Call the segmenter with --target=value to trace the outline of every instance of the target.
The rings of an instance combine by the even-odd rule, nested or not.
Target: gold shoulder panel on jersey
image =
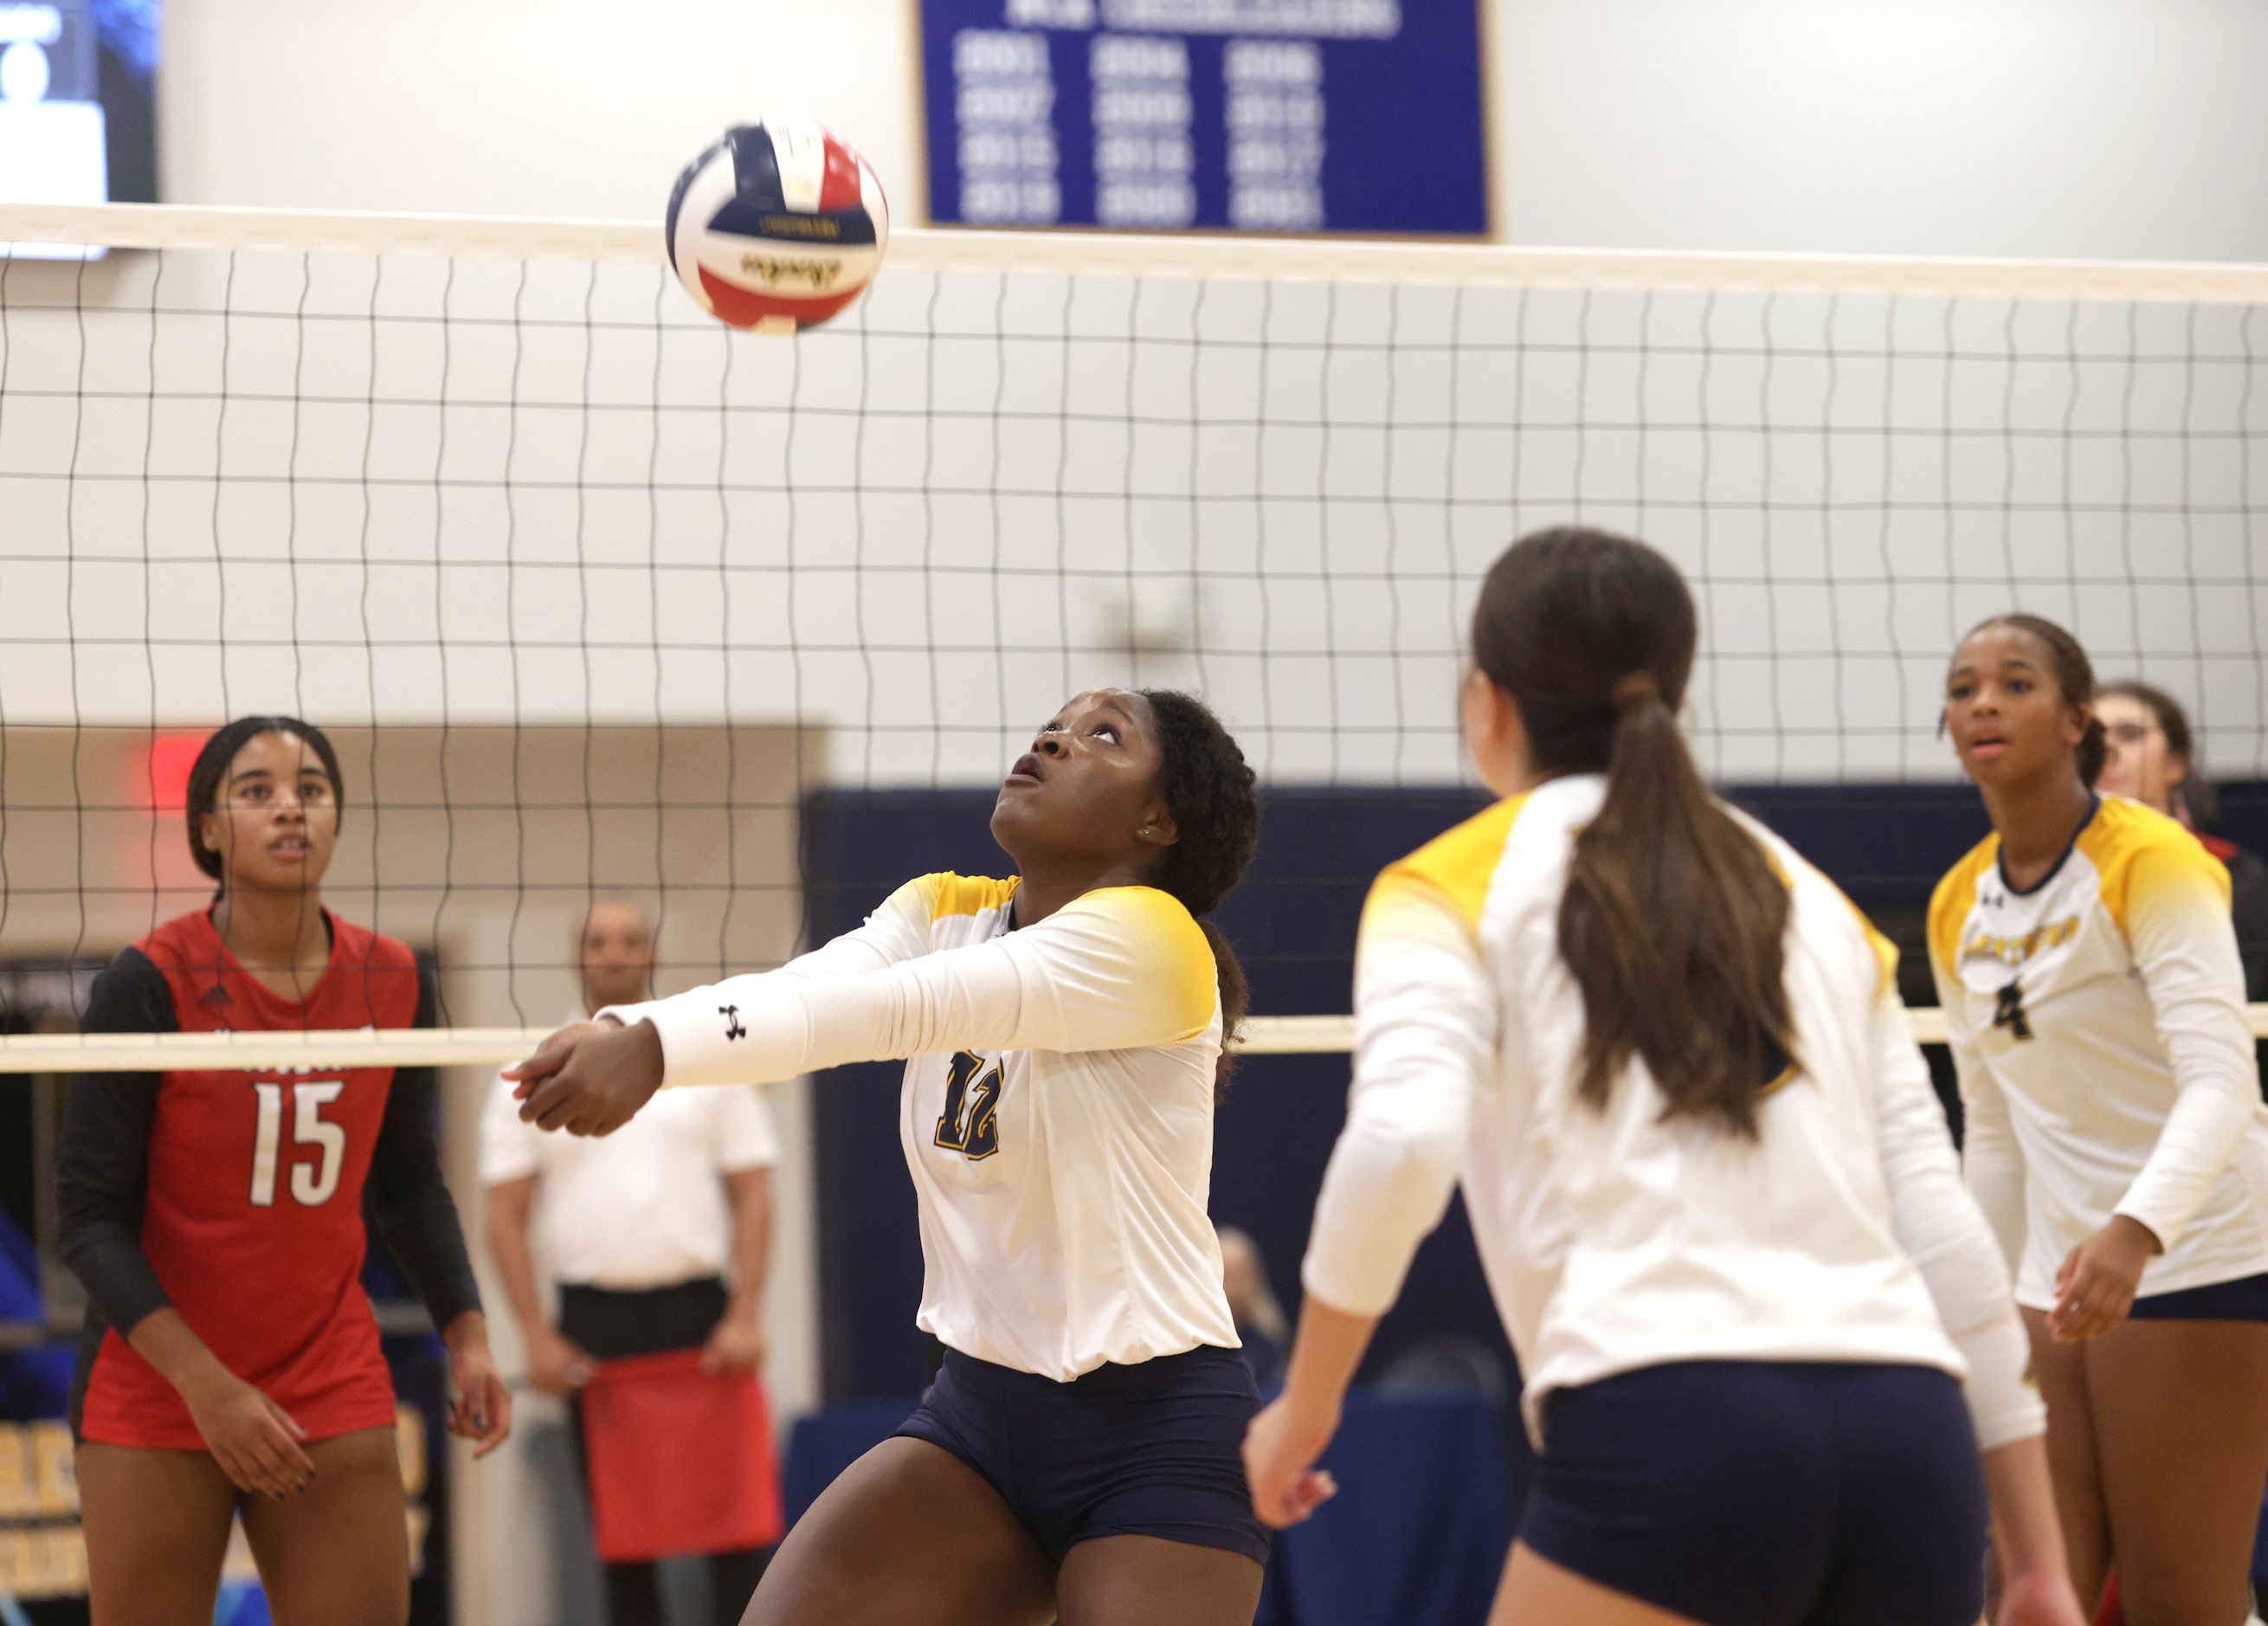
[[[1160,990],[1168,1024],[1174,1031],[1174,1043],[1199,1037],[1211,1024],[1219,994],[1218,967],[1204,931],[1182,901],[1160,890],[1144,885],[1100,889],[1083,895],[1065,908],[1091,908],[1106,913],[1136,957],[1160,965],[1165,970]]]
[[[918,883],[928,894],[932,921],[956,915],[974,915],[1007,905],[1020,886],[1019,877],[999,880],[942,872],[924,876]]]
[[[1365,912],[1406,887],[1424,888],[1448,898],[1470,930],[1476,930],[1491,884],[1511,833],[1528,797],[1524,795],[1505,799],[1440,835],[1382,871],[1370,891]]]
[[[1932,957],[1937,967],[1950,975],[1957,969],[1962,936],[1968,917],[1975,906],[1978,881],[1998,861],[1999,839],[1996,831],[1979,842],[1941,878],[1933,893],[1927,918],[1927,935]]]
[[[2096,868],[2102,902],[2123,934],[2125,930],[2136,888],[2174,879],[2198,881],[2217,891],[2224,910],[2229,903],[2231,885],[2227,869],[2185,826],[2141,802],[2106,795],[2074,845]]]

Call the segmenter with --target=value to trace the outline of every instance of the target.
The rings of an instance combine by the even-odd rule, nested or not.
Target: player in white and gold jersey
[[[1348,1120],[1324,1182],[1303,1274],[1307,1294],[1284,1394],[1255,1421],[1245,1451],[1257,1507],[1275,1525],[1302,1519],[1333,1487],[1313,1469],[1370,1334],[1459,1179],[1485,1269],[1521,1365],[1540,1466],[1491,1621],[1553,1626],[1974,1626],[1981,1613],[1988,1500],[2006,1580],[2002,1622],[2079,1626],[2050,1494],[2038,1399],[2024,1385],[2025,1343],[1989,1229],[1962,1186],[1948,1132],[1893,986],[1894,954],[1833,886],[1778,839],[1709,796],[1675,721],[1696,651],[1694,605],[1674,565],[1641,543],[1570,528],[1527,537],[1497,561],[1476,609],[1464,720],[1481,777],[1505,800],[1383,873],[1365,910],[1357,961],[1358,1046]]]
[[[990,824],[1018,877],[924,876],[902,887],[859,928],[776,971],[600,1015],[600,1025],[566,1030],[520,1069],[525,1116],[548,1127],[606,1134],[662,1087],[784,1079],[855,1061],[906,1058],[900,1135],[917,1193],[926,1275],[918,1322],[946,1345],[945,1368],[906,1425],[836,1481],[791,1533],[748,1606],[749,1626],[990,1622],[1107,1626],[1157,1621],[1246,1626],[1257,1603],[1269,1541],[1246,1496],[1237,1448],[1258,1401],[1223,1291],[1221,1253],[1207,1213],[1215,1094],[1244,998],[1241,972],[1205,916],[1237,882],[1257,836],[1254,777],[1233,741],[1200,702],[1172,691],[1097,691],[1068,702],[1007,776]]]
[[[1966,1179],[1995,1227],[2014,1274],[2050,1419],[2049,1449],[2074,1584],[2093,1600],[2114,1563],[2128,1622],[2233,1626],[2249,1615],[2247,1578],[2268,1465],[2268,1111],[2262,1108],[2226,870],[2180,824],[2138,802],[2091,792],[2104,751],[2090,663],[2069,632],[2034,616],[2009,615],[1984,623],[1962,641],[1949,670],[1944,718],[1962,762],[1981,791],[1995,830],[1939,884],[1929,917],[1932,954],[1967,1112]]]

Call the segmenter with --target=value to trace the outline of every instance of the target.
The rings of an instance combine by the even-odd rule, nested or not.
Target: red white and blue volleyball
[[[888,226],[886,200],[873,169],[847,144],[812,119],[769,115],[762,122],[733,128],[688,165],[676,183],[668,207],[666,233],[672,265],[692,296],[711,314],[730,325],[762,333],[789,333],[825,322],[850,305],[873,278],[887,244]]]

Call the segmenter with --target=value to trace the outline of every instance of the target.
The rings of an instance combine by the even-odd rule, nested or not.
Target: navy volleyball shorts
[[[971,1467],[994,1487],[1050,1559],[1059,1563],[1073,1545],[1108,1535],[1140,1534],[1241,1553],[1265,1564],[1270,1534],[1255,1515],[1241,1454],[1245,1430],[1259,1405],[1254,1379],[1239,1351],[1204,1346],[1133,1365],[1107,1364],[1067,1383],[986,1362],[951,1350],[918,1408],[896,1432],[940,1446]]]
[[[2186,1319],[2268,1322],[2268,1273],[2198,1287],[2136,1298],[2129,1313],[2131,1319]]]
[[[1982,1615],[1988,1511],[1975,1438],[1960,1385],[1943,1371],[1908,1364],[1691,1361],[1649,1367],[1550,1394],[1546,1401],[1543,1447],[1520,1538],[1543,1557],[1602,1585],[1712,1626],[1973,1626]]]

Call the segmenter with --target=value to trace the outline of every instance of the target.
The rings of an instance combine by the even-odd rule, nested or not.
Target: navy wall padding
[[[0,1419],[16,1421],[66,1415],[76,1353],[71,1342],[63,1341],[0,1356]],[[0,1320],[36,1323],[45,1319],[37,1253],[28,1234],[9,1214],[0,1211]]]
[[[1352,943],[1362,898],[1377,870],[1484,805],[1480,795],[1457,787],[1283,787],[1269,790],[1259,857],[1219,917],[1252,979],[1254,1011],[1270,1015],[1336,1014],[1350,1009]],[[908,1395],[925,1386],[935,1353],[913,1325],[922,1275],[915,1205],[897,1138],[898,1065],[846,1068],[820,1080],[814,1102],[824,1388],[830,1401]],[[1907,950],[1906,997],[1930,1001],[1918,930],[1934,881],[1988,829],[1974,787],[1951,784],[1739,787],[1727,793],[1823,868]],[[1344,1118],[1345,1057],[1247,1057],[1218,1117],[1213,1200],[1215,1217],[1253,1233],[1288,1312],[1298,1306],[1298,1268],[1324,1164]],[[801,809],[812,942],[853,927],[898,883],[935,869],[998,875],[1009,868],[986,829],[995,792],[967,789],[816,792]],[[1374,1347],[1369,1371],[1418,1342],[1468,1336],[1509,1358],[1459,1204],[1440,1231],[1425,1246]],[[2242,845],[2268,852],[2268,783],[2225,784],[2223,831]]]
[[[2253,853],[2268,855],[2268,780],[2223,783],[2219,787],[2222,803],[2218,833]]]
[[[39,1260],[32,1239],[12,1216],[0,1212],[0,1320],[26,1321],[43,1319],[45,1312],[40,1289]]]

